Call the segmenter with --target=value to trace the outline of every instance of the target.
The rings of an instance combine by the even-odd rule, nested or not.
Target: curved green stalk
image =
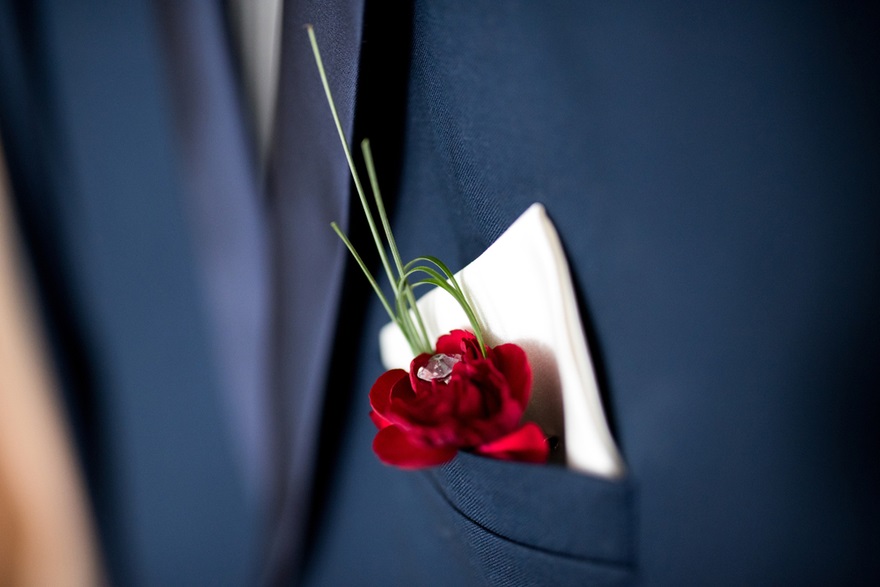
[[[339,136],[352,178],[379,254],[389,280],[394,281],[393,273],[383,247],[379,233],[371,214],[366,196],[352,157],[348,144],[332,95],[315,35],[313,26],[309,24],[306,27],[322,84],[330,107],[332,116]]]
[[[418,265],[405,271],[401,281],[408,281],[409,277],[418,273],[425,273],[430,277],[415,282],[413,286],[431,284],[441,288],[451,295],[458,303],[466,315],[474,331],[482,355],[486,357],[486,348],[482,329],[474,311],[467,300],[463,291],[455,281],[448,269],[445,269],[445,277],[435,270],[425,265]],[[450,278],[451,284],[447,279]],[[444,269],[444,265],[440,269]]]
[[[351,243],[335,222],[331,226],[352,255],[369,282],[392,321],[398,326],[415,355],[426,352],[431,352],[433,348],[415,298],[414,287],[424,285],[435,285],[452,295],[465,312],[476,336],[482,355],[487,355],[481,326],[462,289],[447,266],[435,257],[427,256],[419,257],[404,265],[402,261],[390,226],[381,194],[369,142],[366,138],[361,144],[362,151],[376,208],[379,214],[386,241],[398,273],[395,277],[358,173],[334,102],[312,25],[306,26],[318,71],[355,187],[381,261],[394,293],[394,309],[383,294],[376,281]],[[410,284],[409,277],[419,273],[427,274],[426,278]]]
[[[398,279],[402,276],[404,271],[400,255],[387,216],[377,177],[369,141],[365,138],[361,143],[361,147],[376,205],[389,247],[398,272]],[[412,288],[408,283],[404,283],[402,289],[416,318],[424,347],[432,347],[420,313],[418,310]]]

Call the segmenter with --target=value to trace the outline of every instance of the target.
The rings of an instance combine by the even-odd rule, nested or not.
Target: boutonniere
[[[412,469],[442,464],[452,459],[460,449],[498,459],[545,463],[549,452],[547,439],[538,424],[522,421],[532,391],[532,370],[525,352],[515,344],[487,345],[479,319],[453,274],[441,260],[425,255],[404,263],[394,240],[379,188],[368,139],[361,144],[379,224],[374,215],[357,171],[338,116],[312,25],[307,28],[317,67],[359,198],[384,270],[391,285],[392,295],[387,297],[348,238],[334,222],[332,227],[348,249],[368,280],[390,318],[402,332],[413,354],[409,370],[392,369],[379,376],[370,391],[371,418],[379,429],[372,446],[380,460],[387,464]],[[429,340],[413,291],[421,286],[437,286],[454,298],[467,316],[471,331],[455,330],[433,341]]]

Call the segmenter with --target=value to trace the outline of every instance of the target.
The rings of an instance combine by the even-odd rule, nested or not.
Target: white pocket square
[[[543,206],[536,203],[527,210],[481,255],[455,275],[484,328],[488,344],[516,343],[526,351],[534,373],[533,395],[525,418],[540,423],[546,434],[561,437],[568,468],[608,478],[618,478],[624,474],[625,467],[609,430],[600,399],[595,373],[579,314],[568,267],[558,235]],[[453,329],[469,329],[469,323],[459,304],[444,291],[436,289],[421,297],[418,305],[431,341]],[[379,332],[382,360],[386,369],[400,368],[408,370],[412,352],[398,327],[390,322]]]

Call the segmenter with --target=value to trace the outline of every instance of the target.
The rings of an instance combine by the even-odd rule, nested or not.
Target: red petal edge
[[[434,448],[413,444],[405,433],[396,426],[392,425],[381,429],[373,440],[373,450],[383,463],[406,469],[416,469],[443,464],[453,458],[458,451],[453,448]]]
[[[453,330],[448,334],[439,336],[436,345],[436,352],[450,355],[461,354],[462,340],[475,339],[475,335],[465,330]]]
[[[502,373],[509,384],[512,396],[520,405],[524,412],[531,396],[532,386],[532,370],[525,351],[517,345],[508,343],[493,347],[493,363]]]
[[[370,418],[376,426],[380,430],[393,424],[391,422],[376,412],[371,410],[369,413]]]
[[[419,389],[420,385],[420,381],[417,376],[419,368],[425,365],[432,356],[430,353],[423,353],[415,357],[411,362],[409,370],[410,389],[414,391]],[[423,385],[425,382],[421,382]]]
[[[474,449],[474,453],[502,460],[535,463],[546,463],[549,453],[549,446],[540,427],[536,424],[529,422],[513,432],[499,439],[482,445]]]
[[[386,416],[390,410],[390,401],[391,391],[394,385],[402,379],[407,377],[407,372],[401,369],[395,369],[384,372],[374,383],[370,391],[369,397],[372,410],[370,416],[374,423],[381,429],[390,424]]]

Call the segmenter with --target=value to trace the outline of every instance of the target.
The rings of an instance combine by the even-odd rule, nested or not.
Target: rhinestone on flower
[[[423,381],[429,381],[440,380],[444,383],[448,382],[452,372],[453,366],[461,360],[461,355],[447,355],[442,353],[438,353],[431,357],[425,365],[419,368],[416,376]]]

